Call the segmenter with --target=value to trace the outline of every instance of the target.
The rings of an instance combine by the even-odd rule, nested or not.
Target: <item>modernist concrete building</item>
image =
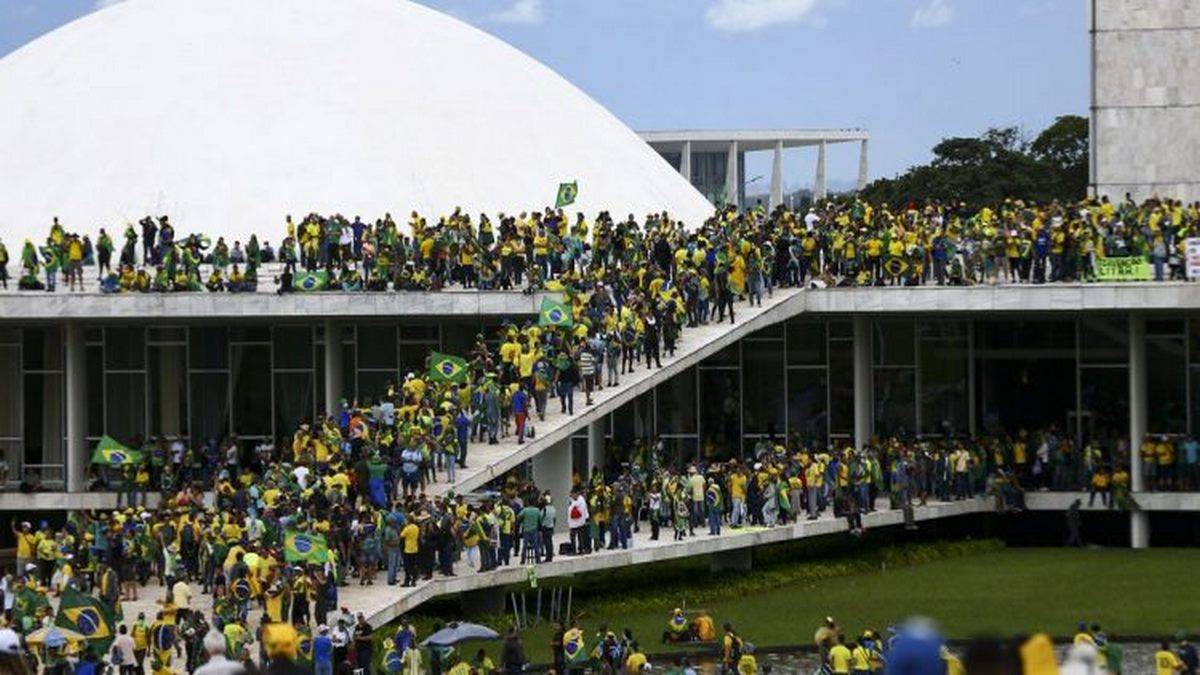
[[[745,153],[757,151],[773,151],[773,160],[769,194],[769,207],[773,208],[783,202],[783,152],[788,149],[813,147],[817,149],[815,177],[813,194],[816,199],[827,197],[826,152],[830,144],[859,143],[858,190],[867,184],[869,133],[860,129],[791,129],[786,130],[712,130],[644,131],[639,134],[712,203],[745,204]]]
[[[1200,193],[1200,4],[1192,0],[1091,0],[1091,57],[1092,65],[1090,182],[1095,193],[1119,199],[1129,192],[1136,201],[1155,195],[1193,202]]]

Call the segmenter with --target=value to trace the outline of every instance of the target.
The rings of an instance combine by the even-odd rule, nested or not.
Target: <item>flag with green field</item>
[[[127,447],[108,436],[102,436],[92,454],[91,459],[92,464],[111,466],[122,466],[130,464],[140,464],[144,459],[144,453]]]
[[[329,284],[329,273],[324,270],[310,272],[299,272],[295,274],[293,283],[294,289],[298,292],[314,292],[326,290]]]
[[[561,183],[559,186],[556,201],[556,208],[561,208],[574,203],[578,194],[578,181],[573,181],[569,183]]]
[[[469,378],[469,365],[466,359],[434,351],[431,356],[429,373],[431,380],[436,382],[463,383],[467,382]]]
[[[328,558],[328,548],[326,540],[323,535],[312,533],[306,533],[294,531],[288,531],[284,538],[284,555],[286,562],[295,563],[323,564]]]
[[[549,326],[562,327],[570,327],[574,325],[573,316],[570,307],[563,302],[552,299],[548,297],[542,300],[539,316],[539,326],[545,327]]]
[[[60,627],[75,631],[86,637],[99,653],[105,653],[115,638],[115,614],[113,609],[97,597],[84,593],[67,586],[62,595],[55,623]]]

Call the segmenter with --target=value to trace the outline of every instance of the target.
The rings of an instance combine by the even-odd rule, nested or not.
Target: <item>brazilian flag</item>
[[[574,325],[573,315],[569,307],[564,303],[547,297],[543,299],[539,315],[539,326],[545,327],[549,326],[562,327],[570,327]]]
[[[465,359],[458,357],[441,353],[434,351],[431,355],[429,376],[434,382],[464,383],[468,381],[469,373],[469,364]]]
[[[45,594],[27,586],[16,593],[14,604],[14,612],[13,619],[18,631],[27,632],[38,626],[38,613],[43,608],[48,608],[50,604]]]
[[[556,199],[556,208],[560,208],[574,203],[578,193],[578,184],[576,180],[569,183],[560,183]]]
[[[129,464],[140,464],[144,459],[144,454],[140,451],[131,449],[121,444],[109,436],[102,436],[91,456],[91,463],[110,466],[121,466]]]
[[[316,533],[304,533],[293,531],[287,531],[284,538],[284,556],[286,561],[290,563],[302,562],[307,563],[323,564],[328,558],[328,547],[324,536]]]
[[[68,587],[63,592],[56,621],[57,626],[75,631],[86,637],[98,649],[99,653],[105,653],[115,638],[114,624],[115,624],[114,610],[96,597]]]
[[[299,272],[294,275],[293,286],[297,292],[314,292],[326,290],[329,284],[329,275],[327,271],[321,270],[314,272]]]
[[[307,626],[302,626],[297,629],[298,637],[297,663],[302,666],[311,667],[313,662],[314,642],[311,629]]]

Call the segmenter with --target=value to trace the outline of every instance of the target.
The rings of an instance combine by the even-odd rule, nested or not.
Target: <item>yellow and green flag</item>
[[[62,594],[57,617],[55,622],[57,626],[75,631],[86,637],[102,654],[106,652],[115,638],[115,621],[113,609],[97,597],[83,593],[68,586]]]
[[[562,302],[547,297],[543,299],[539,315],[539,326],[545,327],[549,326],[564,327],[570,327],[574,325],[573,315],[569,306]]]
[[[284,538],[284,556],[286,561],[290,563],[300,562],[314,564],[323,564],[328,558],[328,548],[326,540],[323,535],[312,533],[305,533],[294,531],[287,531]]]
[[[569,183],[561,183],[559,186],[556,201],[556,208],[560,208],[574,203],[578,193],[578,181],[573,181]]]
[[[144,455],[141,451],[128,448],[109,436],[102,436],[91,456],[91,463],[112,466],[123,466],[129,464],[140,464],[144,459]]]
[[[293,284],[294,289],[298,292],[314,292],[327,290],[329,282],[329,273],[323,270],[312,272],[299,272],[295,274]]]
[[[466,383],[469,378],[469,365],[466,359],[434,351],[431,355],[429,376],[434,382]]]

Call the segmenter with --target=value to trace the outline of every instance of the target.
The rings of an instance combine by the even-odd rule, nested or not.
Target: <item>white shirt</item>
[[[200,667],[195,671],[194,675],[232,675],[245,672],[244,668],[240,663],[228,660],[225,656],[219,655],[213,655],[206,664]]]
[[[306,489],[308,486],[307,482],[309,473],[309,469],[304,465],[296,467],[293,471],[294,474],[298,483],[302,489]]]
[[[120,652],[122,665],[129,666],[135,664],[135,644],[133,638],[128,634],[124,634],[116,637],[113,643],[113,649]]]
[[[587,523],[589,515],[588,506],[586,501],[582,495],[580,495],[571,500],[568,510],[568,527],[571,528],[581,527]]]

